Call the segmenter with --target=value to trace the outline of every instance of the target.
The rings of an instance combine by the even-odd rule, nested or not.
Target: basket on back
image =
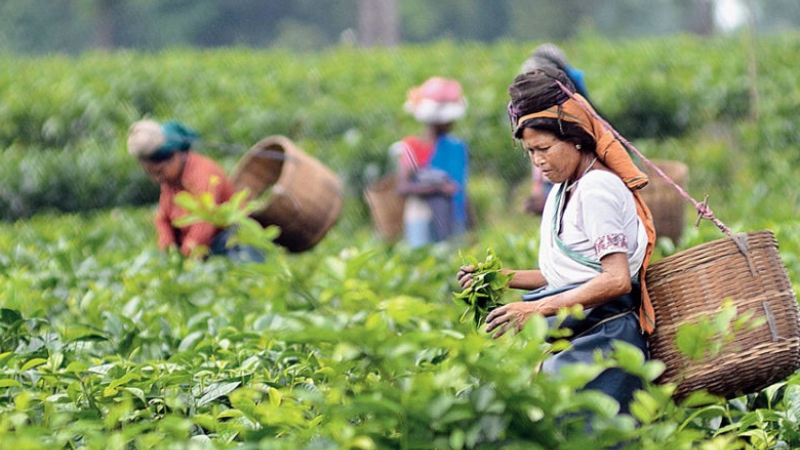
[[[275,242],[293,252],[300,252],[310,249],[320,241],[340,215],[343,199],[343,189],[341,183],[332,171],[316,159],[305,153],[285,136],[270,136],[256,143],[239,161],[231,173],[232,182],[237,190],[248,188],[253,199],[268,193],[269,201],[263,208],[253,213],[252,217],[263,226],[276,225],[282,230]]]
[[[656,313],[656,330],[650,337],[651,358],[663,361],[667,368],[658,381],[678,383],[675,396],[680,398],[696,390],[706,390],[713,394],[729,398],[758,391],[791,375],[800,365],[800,324],[797,301],[783,264],[779,256],[777,242],[772,232],[767,230],[737,235],[746,246],[746,252],[742,252],[731,237],[706,243],[652,263],[646,274],[647,287]],[[757,327],[737,331],[732,342],[726,343],[719,354],[697,361],[690,361],[679,353],[674,344],[677,330],[682,323],[695,321],[702,316],[712,317],[718,313],[724,300],[731,298],[739,314],[752,313],[752,320],[765,322]]]
[[[396,191],[397,179],[397,174],[388,174],[371,183],[364,191],[364,198],[369,207],[371,217],[380,237],[387,241],[392,242],[402,238],[404,229],[404,219],[405,197]],[[467,220],[467,229],[477,228],[478,218],[474,203],[468,197],[466,206]]]
[[[644,165],[644,171],[649,179],[649,184],[639,191],[651,211],[657,235],[671,238],[673,242],[678,243],[682,235],[685,224],[685,201],[681,196],[678,191],[648,165]],[[688,175],[688,169],[686,165],[678,161],[664,160],[652,160],[651,162],[661,170],[676,184],[682,188],[686,187]]]
[[[404,197],[396,192],[397,178],[395,174],[389,174],[379,179],[371,184],[365,189],[364,194],[365,199],[370,209],[371,216],[381,238],[391,241],[396,240],[402,237],[403,229],[403,215],[405,202]]]

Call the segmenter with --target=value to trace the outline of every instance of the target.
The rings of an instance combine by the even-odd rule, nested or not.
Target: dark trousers
[[[210,245],[210,255],[216,255],[225,256],[235,262],[264,262],[265,258],[263,253],[257,249],[250,246],[240,245],[235,245],[228,248],[227,243],[230,238],[235,232],[235,227],[230,227],[219,232],[213,239]]]

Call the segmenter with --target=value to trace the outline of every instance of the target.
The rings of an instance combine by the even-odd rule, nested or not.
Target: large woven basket
[[[789,376],[800,366],[800,325],[797,301],[783,264],[779,256],[777,241],[770,230],[736,235],[746,251],[742,252],[733,239],[729,237],[698,246],[654,262],[647,271],[646,283],[656,314],[656,329],[650,338],[651,358],[663,361],[667,368],[658,381],[677,383],[676,397],[681,398],[696,390],[705,390],[713,394],[729,398],[756,392]],[[702,316],[712,317],[719,311],[724,299],[732,299],[739,314],[751,313],[754,321],[764,320],[763,325],[737,332],[733,341],[726,344],[718,355],[691,361],[678,352],[674,344],[677,329],[682,323],[695,321]]]
[[[237,190],[248,188],[253,199],[269,193],[269,200],[263,208],[253,213],[252,217],[263,226],[276,225],[282,230],[275,242],[293,252],[302,252],[315,246],[324,236],[339,216],[343,201],[343,189],[341,183],[332,171],[319,161],[304,152],[285,136],[269,136],[255,144],[240,160],[231,173],[232,182]]]
[[[653,170],[649,165],[645,165],[644,170],[650,180],[647,186],[640,191],[643,199],[650,209],[653,216],[654,225],[658,236],[669,237],[673,242],[678,243],[682,235],[685,224],[685,211],[686,203],[677,190]],[[664,160],[651,160],[653,164],[661,170],[676,184],[685,189],[688,178],[688,167],[683,163],[678,161]]]
[[[404,197],[396,192],[397,179],[395,174],[389,174],[377,180],[368,186],[364,192],[364,197],[370,209],[371,216],[381,238],[388,240],[397,240],[402,236],[403,230]]]

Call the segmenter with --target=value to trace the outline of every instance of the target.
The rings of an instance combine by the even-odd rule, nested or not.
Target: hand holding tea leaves
[[[485,261],[480,262],[474,257],[462,257],[465,266],[472,266],[475,270],[470,273],[471,283],[462,289],[461,293],[454,293],[454,301],[458,304],[466,304],[467,308],[460,317],[460,322],[464,322],[467,318],[471,316],[477,329],[484,323],[487,315],[495,308],[503,305],[503,295],[514,275],[502,273],[502,263],[492,248],[487,248]]]

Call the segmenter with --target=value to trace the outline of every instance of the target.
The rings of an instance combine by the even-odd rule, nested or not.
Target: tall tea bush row
[[[0,208],[4,219],[18,219],[49,211],[73,212],[107,208],[119,205],[136,205],[151,204],[158,200],[158,186],[152,182],[134,159],[118,149],[102,146],[91,140],[86,140],[81,147],[60,150],[31,147],[25,148],[17,144],[3,152],[4,163],[0,169]]]
[[[140,52],[90,53],[72,58],[58,55],[36,58],[4,56],[0,71],[0,147],[45,155],[49,160],[61,151],[101,147],[107,152],[96,157],[113,159],[124,152],[125,135],[130,122],[146,116],[162,120],[176,117],[202,132],[202,149],[231,167],[242,153],[260,139],[273,134],[285,134],[328,165],[344,179],[348,197],[359,203],[363,186],[391,168],[387,147],[398,138],[420,128],[401,108],[408,88],[437,73],[461,80],[469,102],[469,112],[454,130],[470,144],[474,172],[500,178],[508,189],[530,176],[525,154],[511,139],[505,110],[507,87],[536,43],[501,42],[489,45],[445,41],[429,45],[367,50],[342,46],[323,53],[296,53],[232,48],[219,50],[174,49],[156,53]],[[759,189],[775,189],[769,177],[779,156],[797,144],[790,117],[799,102],[792,84],[794,74],[784,62],[797,46],[794,35],[762,36],[753,46],[742,35],[704,40],[686,36],[634,41],[615,41],[589,35],[562,44],[575,65],[584,70],[592,99],[615,127],[636,144],[651,149],[648,158],[671,157],[687,162],[700,176],[689,178],[696,191],[711,191],[712,198],[733,199],[722,186],[745,183],[744,193]],[[3,215],[8,220],[40,209],[39,199],[47,196],[47,185],[32,184],[39,194],[14,200],[25,205]],[[126,199],[71,193],[79,209],[122,205]],[[61,186],[76,186],[74,176],[68,171],[48,170],[47,179],[62,178]],[[120,165],[118,178],[133,179],[136,166]],[[751,46],[757,70],[757,78],[750,77]],[[148,192],[147,180],[138,177],[139,191]],[[748,94],[757,86],[757,106]],[[748,116],[752,110],[760,112],[756,120]],[[10,177],[23,178],[23,171]],[[116,166],[112,160],[102,166]]]

